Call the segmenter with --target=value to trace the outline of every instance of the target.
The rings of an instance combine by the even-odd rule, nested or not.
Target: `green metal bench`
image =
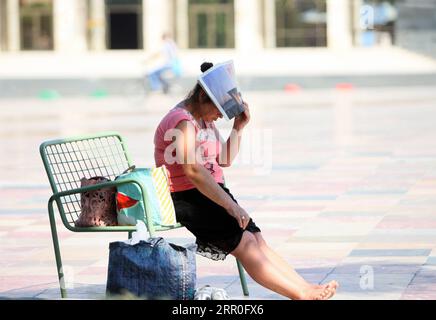
[[[60,249],[55,219],[53,202],[56,203],[62,222],[67,229],[74,232],[127,232],[129,239],[137,227],[131,226],[91,227],[76,227],[74,223],[80,215],[80,196],[82,192],[94,190],[104,187],[109,187],[127,183],[136,183],[141,188],[145,203],[145,194],[141,184],[133,180],[114,181],[115,177],[133,164],[128,152],[126,145],[121,136],[116,131],[87,136],[81,136],[47,141],[40,144],[40,152],[53,194],[48,201],[48,211],[61,293],[62,298],[67,297]],[[105,176],[113,181],[81,188],[79,182],[82,177]],[[150,236],[154,236],[156,232],[165,231],[184,227],[178,223],[172,226],[159,226],[153,225],[150,215],[146,215],[148,229]],[[244,296],[249,296],[243,267],[237,259],[237,266]]]

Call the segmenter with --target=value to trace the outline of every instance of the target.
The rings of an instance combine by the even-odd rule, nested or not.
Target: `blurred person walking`
[[[157,91],[161,90],[165,95],[169,92],[171,84],[169,78],[177,78],[181,76],[181,64],[178,52],[178,48],[176,43],[171,37],[169,33],[164,33],[162,36],[162,45],[161,50],[150,55],[144,62],[149,63],[154,60],[154,65],[146,74],[144,81],[150,85],[152,91]]]

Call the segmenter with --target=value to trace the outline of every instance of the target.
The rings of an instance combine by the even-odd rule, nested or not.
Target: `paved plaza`
[[[226,181],[231,191],[259,226],[270,245],[311,282],[324,283],[335,278],[341,285],[334,299],[436,299],[436,91],[434,87],[360,88],[339,91],[331,89],[322,90],[245,92],[243,97],[250,104],[252,119],[243,139],[243,148],[234,166],[225,170]],[[26,99],[0,99],[0,190],[2,196],[0,214],[0,298],[60,299],[54,255],[47,212],[47,201],[51,194],[38,149],[42,141],[60,137],[104,131],[118,131],[124,136],[137,166],[153,166],[153,133],[160,119],[182,96],[162,96],[158,94],[147,97],[62,98],[50,100]],[[100,299],[105,297],[109,242],[127,239],[125,234],[81,234],[68,232],[58,219],[58,227],[68,290],[72,299]],[[231,256],[224,261],[216,262],[197,256],[198,287],[207,284],[226,289],[232,299],[284,299],[249,279],[250,298],[243,298],[235,261]],[[184,245],[195,240],[185,228],[160,234],[173,242]],[[217,123],[225,136],[230,125],[221,120]]]

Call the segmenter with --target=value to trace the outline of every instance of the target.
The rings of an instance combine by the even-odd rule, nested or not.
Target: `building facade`
[[[0,0],[0,50],[6,52],[41,50],[76,52],[115,50],[153,50],[160,46],[162,33],[171,33],[181,49],[219,48],[233,48],[237,50],[255,50],[277,48],[308,47],[322,47],[344,49],[362,45],[361,37],[370,24],[362,27],[362,21],[367,0],[73,0]],[[368,12],[368,18],[372,17],[374,12]],[[378,3],[382,1],[374,0],[370,3]]]
[[[436,58],[436,0],[422,0],[416,1],[408,0],[404,0],[398,4],[398,22],[395,27],[396,35],[396,43],[403,48]]]

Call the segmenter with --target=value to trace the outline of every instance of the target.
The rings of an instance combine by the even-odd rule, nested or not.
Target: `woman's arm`
[[[248,104],[244,102],[244,106],[245,110],[242,114],[236,117],[233,126],[231,133],[226,142],[222,146],[222,150],[220,154],[218,154],[216,159],[218,164],[222,167],[229,167],[239,152],[243,130],[250,120],[250,116]],[[218,139],[220,139],[219,131],[215,128],[216,134]]]
[[[210,173],[205,167],[197,162],[195,156],[195,131],[189,125],[189,121],[183,121],[175,128],[181,130],[183,138],[176,141],[176,147],[177,159],[182,166],[185,174],[200,192],[213,201],[224,208],[232,216],[237,220],[241,228],[245,229],[250,219],[248,214],[219,186]]]

